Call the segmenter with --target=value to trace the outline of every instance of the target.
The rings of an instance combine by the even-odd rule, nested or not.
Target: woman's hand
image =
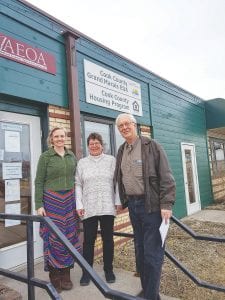
[[[41,216],[47,216],[46,213],[45,209],[43,208],[45,207],[41,207],[37,210],[37,214]]]
[[[115,205],[116,213],[120,213],[118,212],[122,211],[122,205]]]
[[[77,213],[79,217],[83,217],[85,212],[85,210],[83,209],[77,209]]]

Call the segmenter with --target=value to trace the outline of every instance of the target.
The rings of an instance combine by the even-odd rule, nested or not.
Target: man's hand
[[[166,225],[167,223],[168,222],[172,215],[172,210],[161,209],[161,215],[162,219],[166,219],[165,220]]]

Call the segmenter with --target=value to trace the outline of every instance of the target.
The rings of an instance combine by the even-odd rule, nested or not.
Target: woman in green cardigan
[[[78,217],[76,213],[76,209],[74,191],[74,185],[76,165],[76,159],[73,152],[65,148],[66,133],[64,129],[57,127],[50,131],[49,140],[51,147],[40,156],[37,168],[35,183],[35,198],[37,213],[42,216],[48,216],[75,247],[80,251],[80,246],[77,233],[78,221]],[[70,269],[73,268],[74,262],[73,258],[64,246],[45,224],[41,222],[40,229],[40,234],[43,239],[44,245],[44,269],[49,272],[49,277],[51,282],[58,292],[71,289],[73,285],[70,278]]]

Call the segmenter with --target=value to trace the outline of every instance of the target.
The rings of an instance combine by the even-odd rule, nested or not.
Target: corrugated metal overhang
[[[211,129],[216,128],[225,127],[225,99],[221,98],[215,98],[217,99],[212,99],[205,102],[206,116],[206,125],[207,129]]]

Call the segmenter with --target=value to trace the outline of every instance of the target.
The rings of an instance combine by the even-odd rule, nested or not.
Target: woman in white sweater
[[[100,223],[101,233],[103,244],[103,258],[106,282],[111,283],[115,282],[115,276],[113,272],[113,262],[114,248],[113,235],[114,219],[116,212],[121,209],[121,204],[117,195],[115,195],[113,185],[113,178],[115,167],[115,157],[103,153],[103,141],[101,135],[97,133],[91,133],[87,139],[89,155],[78,162],[76,173],[76,207],[78,215],[82,218],[83,222],[84,235],[83,250],[83,256],[90,265],[93,266],[94,252],[94,246],[97,235],[98,223]],[[84,270],[80,281],[80,285],[83,286],[89,285],[90,281],[89,275]]]

